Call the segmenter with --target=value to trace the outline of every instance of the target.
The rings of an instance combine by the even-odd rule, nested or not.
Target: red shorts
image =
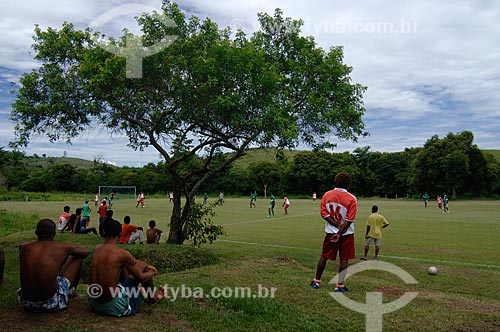
[[[339,242],[331,242],[330,239],[333,234],[326,233],[323,244],[322,256],[330,260],[336,260],[338,251],[340,260],[350,260],[355,258],[354,234],[344,235],[346,236],[341,236]]]

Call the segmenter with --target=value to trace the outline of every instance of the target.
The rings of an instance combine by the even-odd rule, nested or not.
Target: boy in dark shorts
[[[334,292],[344,292],[348,290],[343,284],[347,273],[348,259],[355,259],[354,232],[354,223],[357,211],[357,198],[346,190],[353,183],[350,175],[342,171],[336,175],[335,180],[336,188],[325,193],[322,198],[320,206],[320,212],[322,217],[325,221],[325,237],[323,242],[322,253],[317,264],[316,276],[311,283],[311,287],[315,289],[320,288],[321,277],[326,266],[328,260],[335,261],[338,253],[340,261],[339,268],[339,279]]]

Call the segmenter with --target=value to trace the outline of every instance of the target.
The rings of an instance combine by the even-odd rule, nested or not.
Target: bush
[[[159,273],[174,272],[182,271],[203,266],[217,263],[219,259],[215,254],[208,250],[189,246],[184,246],[164,244],[158,245],[121,245],[119,246],[129,251],[136,258],[156,267]],[[83,262],[82,280],[86,281],[88,278],[88,274],[93,253],[91,253]]]

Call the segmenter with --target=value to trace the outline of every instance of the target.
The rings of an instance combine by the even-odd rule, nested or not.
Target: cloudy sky
[[[482,149],[500,149],[500,2],[493,0],[406,0],[359,0],[355,1],[337,0],[287,0],[221,0],[217,1],[179,0],[178,4],[185,12],[202,18],[209,17],[222,27],[243,28],[248,35],[257,29],[257,12],[273,13],[275,8],[281,8],[285,16],[304,20],[303,33],[314,37],[320,47],[325,49],[338,45],[344,46],[345,62],[353,67],[352,80],[368,87],[364,100],[367,111],[364,120],[370,135],[355,144],[348,141],[338,141],[337,152],[352,151],[357,147],[371,146],[372,151],[401,151],[408,147],[420,147],[433,135],[443,137],[450,132],[473,131],[477,145]],[[142,12],[161,8],[161,0],[102,0],[98,1],[80,0],[2,0],[0,26],[0,147],[5,147],[14,136],[13,129],[14,125],[9,119],[11,104],[15,98],[10,92],[10,82],[16,82],[21,74],[37,66],[32,57],[31,48],[34,25],[57,28],[65,21],[74,23],[78,28],[95,27],[109,35],[118,36],[121,28],[137,31],[133,18]],[[33,140],[26,150],[27,154],[76,157],[92,160],[97,157],[118,165],[139,166],[161,160],[153,148],[143,152],[135,152],[126,147],[127,138],[105,135],[97,128],[87,132],[71,146],[63,143],[51,144],[41,136]]]

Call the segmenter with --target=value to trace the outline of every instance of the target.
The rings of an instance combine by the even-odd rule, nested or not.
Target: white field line
[[[500,265],[487,264],[473,263],[442,260],[428,259],[412,257],[393,256],[387,255],[379,255],[379,257],[385,258],[402,260],[423,262],[430,263],[437,263],[449,265],[467,266],[470,267],[492,269],[500,269]],[[246,242],[242,241],[230,240],[218,239],[217,242],[222,242],[239,244],[248,245],[255,245],[262,246],[279,248],[288,249],[293,249],[311,251],[316,251],[320,253],[321,248],[306,248],[302,247],[286,246],[274,244],[270,244],[253,242]]]
[[[318,215],[318,218],[322,218],[316,213],[312,214],[311,212],[311,214],[293,215],[284,216],[280,216],[269,218],[268,217],[260,219],[255,219],[247,221],[242,221],[234,223],[222,224],[220,225],[224,227],[227,226],[231,226],[238,225],[255,223],[262,222],[269,222],[275,220],[293,218],[297,218],[314,215]]]

